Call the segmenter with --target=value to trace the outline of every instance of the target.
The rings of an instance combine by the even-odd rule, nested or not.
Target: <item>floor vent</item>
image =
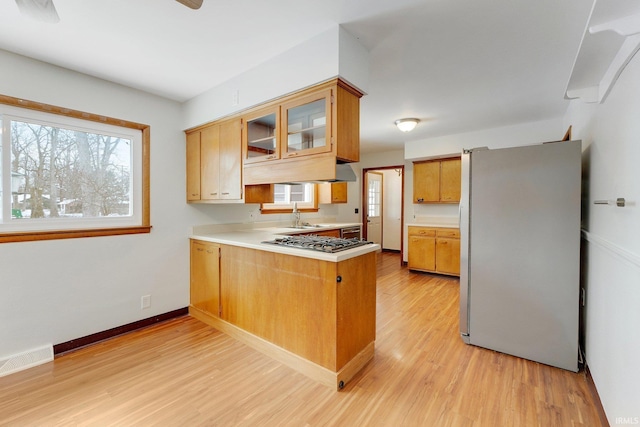
[[[0,360],[0,377],[1,377],[23,370],[54,360],[53,348],[52,344],[41,347],[25,352],[10,356],[8,358]]]

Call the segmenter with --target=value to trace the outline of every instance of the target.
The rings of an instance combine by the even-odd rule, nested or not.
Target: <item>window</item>
[[[368,181],[368,211],[367,215],[370,217],[379,217],[381,214],[381,181],[372,179]]]
[[[149,231],[148,193],[148,154],[149,130],[147,126],[31,102],[0,95],[0,175],[1,179],[0,198],[0,242],[139,233]]]
[[[266,203],[262,204],[262,213],[279,213],[292,212],[294,202],[299,209],[305,211],[317,211],[317,185],[309,183],[304,183],[300,184],[274,184],[274,203]]]

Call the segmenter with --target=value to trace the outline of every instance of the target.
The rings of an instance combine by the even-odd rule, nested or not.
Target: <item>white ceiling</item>
[[[403,148],[403,142],[562,116],[568,105],[564,93],[593,2],[588,0],[205,0],[201,10],[191,10],[173,0],[53,0],[61,20],[59,24],[43,24],[21,16],[14,0],[2,0],[0,4],[0,48],[179,101],[187,100],[338,24],[357,37],[371,53],[369,92],[361,101],[361,147],[363,152]],[[423,121],[413,133],[403,134],[393,126],[394,119],[417,116]]]

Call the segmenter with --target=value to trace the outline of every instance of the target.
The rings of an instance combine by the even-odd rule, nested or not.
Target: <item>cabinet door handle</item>
[[[416,200],[419,204],[420,203],[424,202],[424,198],[419,198]]]
[[[297,156],[299,154],[296,152],[291,152],[293,153],[289,153],[288,152],[287,157]]]
[[[217,192],[213,193],[210,193],[210,195],[213,195],[211,196],[216,195],[217,195]]]
[[[222,195],[228,195],[231,193],[227,192],[223,192]]]
[[[274,159],[275,157],[275,155],[270,155],[265,158],[267,159]]]

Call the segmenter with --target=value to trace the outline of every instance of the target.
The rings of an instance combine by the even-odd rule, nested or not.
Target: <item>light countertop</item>
[[[439,228],[459,228],[459,216],[448,216],[428,215],[430,216],[422,215],[414,215],[412,221],[405,224],[407,226],[417,226]]]
[[[301,229],[281,226],[261,228],[242,229],[218,232],[195,231],[189,238],[193,239],[260,250],[333,262],[337,262],[356,257],[374,251],[380,251],[380,244],[370,244],[334,253],[332,253],[260,243],[264,241],[274,240],[278,236],[305,233],[313,233],[314,230],[319,231],[357,226],[361,223],[333,223],[331,224],[321,224],[323,227]]]
[[[405,225],[410,226],[419,226],[423,227],[442,228],[451,228],[458,229],[460,225],[456,224],[452,224],[431,222],[421,222],[419,223],[409,223]]]

